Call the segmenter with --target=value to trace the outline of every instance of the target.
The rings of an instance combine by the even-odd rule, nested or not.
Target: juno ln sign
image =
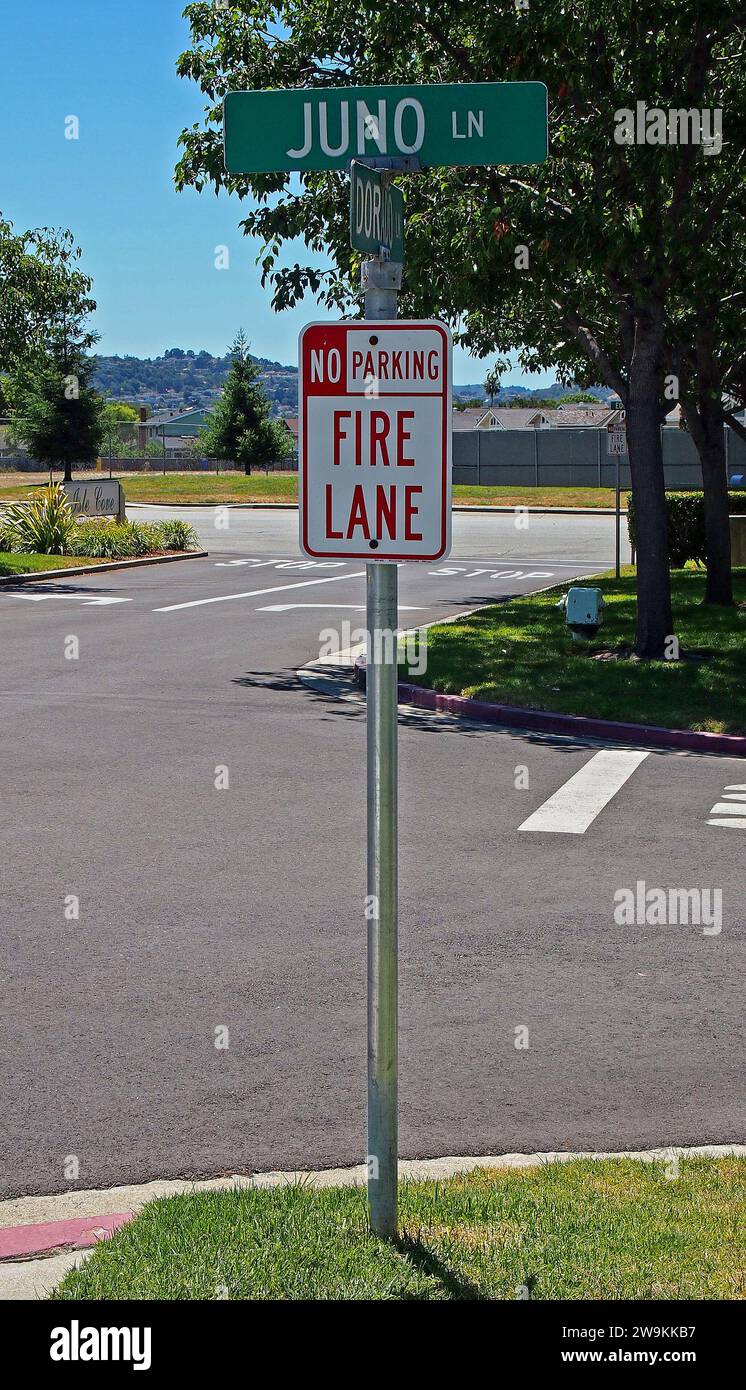
[[[233,174],[346,168],[352,159],[413,159],[422,167],[497,164],[528,164],[542,162],[547,156],[547,88],[539,82],[512,82],[337,88],[305,88],[229,92],[224,99],[224,159],[226,171]]]

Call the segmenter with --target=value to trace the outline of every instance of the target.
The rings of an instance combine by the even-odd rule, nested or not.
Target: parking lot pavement
[[[4,1110],[0,1162],[4,1195],[167,1177],[358,1162],[365,1148],[365,739],[363,703],[305,689],[295,671],[316,654],[322,625],[360,617],[364,583],[353,571],[293,570],[297,556],[268,544],[173,566],[87,577],[35,603],[0,594],[5,654],[2,687],[6,835],[0,870],[4,926],[0,947],[6,1001],[0,1024]],[[403,1155],[607,1148],[732,1141],[740,1138],[743,1092],[740,1031],[744,920],[739,817],[713,808],[738,802],[746,778],[737,759],[652,752],[614,767],[600,746],[492,729],[404,710],[401,719],[401,1138]],[[407,567],[400,594],[415,623],[536,582],[529,570],[582,571],[582,561],[561,557],[461,556],[445,576]],[[646,904],[654,893],[720,892],[720,929],[711,895],[706,920],[662,923]],[[83,595],[126,599],[115,605],[88,604]],[[617,911],[625,893],[633,895],[631,913]]]

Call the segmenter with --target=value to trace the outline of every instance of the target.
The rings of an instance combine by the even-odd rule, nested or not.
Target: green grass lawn
[[[154,474],[121,474],[126,500],[133,502],[156,502],[173,504],[198,503],[209,505],[243,502],[297,503],[297,473],[255,474],[247,478],[240,474],[189,473],[160,475]],[[460,505],[480,505],[554,507],[590,507],[613,508],[616,502],[613,489],[591,488],[551,488],[477,487],[457,485],[453,490],[453,502]],[[30,485],[17,484],[0,488],[0,500],[26,497]]]
[[[415,682],[440,691],[513,706],[687,729],[746,734],[746,568],[733,571],[738,606],[733,609],[703,607],[705,572],[689,569],[672,572],[674,627],[684,660],[641,663],[623,652],[633,643],[635,616],[635,577],[627,566],[620,581],[609,575],[577,582],[601,587],[606,601],[604,623],[595,641],[582,645],[573,642],[556,601],[571,586],[567,583],[542,593],[484,607],[467,618],[428,629],[427,671]]]
[[[314,1189],[307,1185],[190,1194],[154,1201],[64,1279],[54,1296],[67,1299],[141,1299],[389,1300],[514,1299],[529,1296],[536,1300],[577,1299],[738,1299],[746,1296],[746,1160],[726,1158],[679,1160],[678,1170],[633,1160],[575,1161],[522,1170],[482,1170],[442,1182],[406,1182],[401,1187],[400,1239],[392,1244],[369,1234],[364,1189]]]
[[[583,487],[526,487],[520,488],[504,486],[479,487],[468,485],[454,485],[453,490],[453,502],[460,505],[484,505],[513,507],[522,505],[553,508],[590,508],[615,509],[615,489]],[[621,510],[626,510],[626,491],[621,494]]]
[[[103,559],[73,556],[10,553],[0,551],[0,576],[5,576],[93,565],[107,562]]]

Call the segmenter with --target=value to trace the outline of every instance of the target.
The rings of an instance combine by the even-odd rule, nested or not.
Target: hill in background
[[[219,395],[230,367],[230,355],[216,357],[207,352],[170,348],[160,357],[143,359],[133,356],[98,356],[94,380],[95,387],[108,398],[148,406],[152,412],[212,406]],[[295,417],[298,407],[298,368],[255,356],[261,370],[261,378],[274,415]],[[534,390],[517,385],[502,387],[493,402],[502,405],[554,399],[578,391],[578,387],[562,387],[556,384]],[[454,386],[454,397],[461,401],[472,400],[487,401],[483,383]],[[613,393],[604,387],[593,387],[587,392],[601,401],[607,401]]]
[[[160,357],[143,359],[133,356],[97,356],[94,386],[108,398],[149,406],[153,412],[192,407],[210,407],[218,397],[230,367],[230,356],[215,357],[207,352],[171,348]],[[297,369],[266,359],[254,357],[261,367],[262,383],[276,415],[293,415],[297,413]]]

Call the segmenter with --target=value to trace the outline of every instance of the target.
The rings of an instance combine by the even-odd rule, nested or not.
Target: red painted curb
[[[671,748],[741,757],[746,757],[746,737],[687,730],[679,730],[499,705],[455,695],[449,695],[401,682],[398,686],[398,699],[401,703],[507,727],[568,736],[595,738],[657,748]],[[365,689],[365,658],[358,657],[355,664],[355,679],[360,688]]]
[[[112,1235],[114,1231],[131,1220],[135,1212],[127,1212],[95,1217],[78,1218],[55,1222],[0,1228],[0,1261],[29,1259],[54,1252],[62,1248],[75,1249],[87,1248]]]

